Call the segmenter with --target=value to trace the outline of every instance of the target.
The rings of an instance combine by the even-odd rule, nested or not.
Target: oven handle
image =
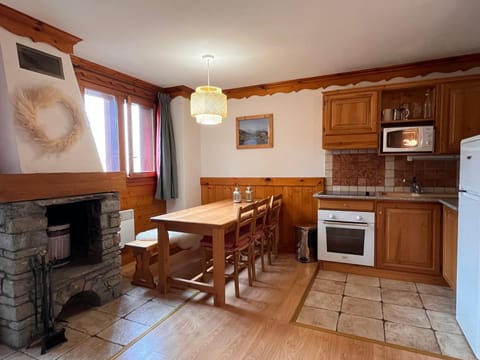
[[[368,227],[369,225],[368,223],[360,222],[349,222],[333,221],[325,220],[324,219],[323,224],[330,225],[350,226],[361,227]]]

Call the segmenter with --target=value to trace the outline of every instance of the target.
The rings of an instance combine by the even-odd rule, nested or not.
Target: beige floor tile
[[[148,330],[149,326],[144,325],[139,323],[123,319],[119,319],[119,320],[106,329],[96,335],[100,338],[120,345],[126,345],[132,341],[143,333]]]
[[[2,344],[0,344],[0,359],[3,359],[12,354],[16,351],[7,346]]]
[[[304,304],[308,306],[313,307],[325,309],[335,311],[340,311],[341,306],[342,296],[340,295],[326,293],[322,292],[314,291],[310,291],[306,299]]]
[[[420,294],[423,304],[426,309],[431,310],[442,312],[446,312],[448,313],[455,314],[456,310],[455,305],[455,299],[451,297],[437,296],[436,295]]]
[[[131,290],[126,293],[127,295],[136,297],[141,298],[146,301],[150,300],[157,296],[158,296],[158,290],[137,286],[133,286]]]
[[[341,310],[342,313],[347,313],[369,318],[382,319],[382,306],[381,302],[351,297],[345,296],[343,299]]]
[[[426,284],[416,283],[416,286],[420,294],[425,294],[441,296],[450,297],[454,297],[455,295],[454,291],[451,288],[447,287],[434,285]]]
[[[423,308],[423,304],[418,294],[406,291],[395,290],[389,289],[383,289],[382,287],[381,292],[382,301],[385,303],[395,304],[414,307]]]
[[[152,325],[160,320],[164,318],[172,312],[175,308],[156,301],[149,301],[126,316],[126,320],[131,320],[148,326]]]
[[[440,349],[436,340],[433,330],[395,323],[389,322],[385,322],[385,338],[386,342],[390,343],[414,348],[435,353],[440,353]]]
[[[379,278],[377,277],[363,276],[362,275],[348,274],[347,279],[347,283],[352,283],[354,284],[367,286],[378,287],[380,286]]]
[[[47,354],[41,355],[41,349],[40,345],[30,348],[22,350],[22,351],[35,358],[43,360],[53,360],[70,351],[74,348],[88,339],[90,337],[85,333],[66,327],[65,330],[65,336],[67,339],[67,341],[63,343],[48,350]]]
[[[380,284],[381,288],[396,290],[413,292],[417,292],[417,287],[416,289],[415,283],[411,282],[397,280],[389,279],[385,279],[381,278],[380,280]]]
[[[457,322],[454,314],[447,313],[434,311],[430,310],[426,310],[428,318],[429,317],[433,330],[435,330],[463,335],[463,334]]]
[[[316,276],[316,278],[322,279],[329,280],[344,282],[346,281],[347,274],[345,273],[322,270],[319,270]]]
[[[124,295],[103,305],[95,309],[95,310],[108,313],[114,315],[118,317],[123,317],[129,313],[142,305],[148,301],[142,298],[126,295]]]
[[[118,317],[114,315],[103,312],[98,311],[91,309],[93,310],[87,310],[67,318],[66,320],[69,327],[79,331],[84,332],[90,335],[95,335],[101,331],[108,327],[118,319]]]
[[[122,276],[121,285],[121,293],[124,294],[128,293],[131,289],[132,290],[135,286],[131,284],[132,278],[131,276],[127,277],[126,276]]]
[[[349,334],[363,337],[379,341],[384,341],[384,334],[383,321],[381,320],[369,318],[348,314],[342,313],[340,316],[338,323],[338,331]]]
[[[402,324],[425,328],[431,329],[431,326],[429,320],[424,309],[422,309],[406,306],[391,304],[383,304],[383,312],[384,320]]]
[[[176,307],[182,304],[187,300],[192,297],[200,291],[189,289],[185,289],[169,288],[168,294],[162,295],[157,292],[155,296],[152,300],[160,302],[173,307]]]
[[[58,360],[105,360],[109,359],[116,353],[122,349],[122,346],[115,344],[109,342],[95,337],[91,337],[80,345],[81,346],[76,347],[71,351],[58,358]]]
[[[5,360],[30,360],[35,359],[35,358],[21,352],[14,352],[6,357]]]
[[[369,300],[377,301],[381,301],[380,288],[368,286],[359,285],[350,283],[347,283],[344,293],[344,295],[354,297],[361,298]]]
[[[334,294],[342,295],[344,291],[345,287],[345,283],[344,282],[328,280],[320,279],[316,278],[318,279],[315,279],[312,285],[312,290],[323,292]]]
[[[435,333],[441,350],[442,354],[445,355],[464,360],[475,360],[476,358],[470,348],[464,336],[462,335],[448,333],[439,331]]]
[[[338,312],[322,309],[305,306],[303,306],[296,321],[301,323],[318,327],[335,331],[337,326],[338,316],[339,316]]]

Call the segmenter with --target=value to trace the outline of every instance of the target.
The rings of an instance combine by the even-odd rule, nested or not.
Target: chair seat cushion
[[[202,235],[196,234],[178,232],[172,231],[168,231],[169,237],[169,243],[171,248],[176,246],[184,250],[190,249],[195,250],[199,248]],[[157,241],[158,237],[158,229],[154,228],[140,233],[136,235],[136,240],[143,241]]]
[[[235,231],[230,232],[226,234],[225,235],[225,247],[223,247],[227,250],[234,250],[237,248],[243,248],[247,245],[250,240],[250,237],[242,237],[250,231],[247,229],[240,235],[241,239],[237,247],[235,247],[235,240],[236,236]],[[201,241],[201,246],[212,248],[213,240],[212,236],[204,236],[202,240]]]

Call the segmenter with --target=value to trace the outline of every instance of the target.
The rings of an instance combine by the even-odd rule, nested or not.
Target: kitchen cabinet
[[[323,132],[323,149],[365,149],[369,148],[376,149],[378,142],[377,130],[378,122],[378,91],[374,90],[346,90],[340,91],[324,93]]]
[[[458,212],[446,206],[443,206],[443,262],[442,260],[443,268],[443,277],[450,287],[455,290],[456,286],[457,266],[457,238]]]
[[[480,79],[476,78],[467,80],[449,82],[441,85],[440,118],[438,144],[437,148],[440,153],[448,153],[459,154],[460,148],[460,141],[465,138],[480,134]]]
[[[435,203],[400,201],[378,201],[376,208],[376,266],[380,269],[393,270],[441,276],[441,206]]]

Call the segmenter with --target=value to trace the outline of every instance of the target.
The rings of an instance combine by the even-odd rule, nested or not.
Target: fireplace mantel
[[[0,174],[0,203],[30,200],[56,198],[70,196],[91,194],[105,192],[119,192],[126,189],[126,176],[124,172],[90,172],[86,173],[46,173],[24,174]]]

